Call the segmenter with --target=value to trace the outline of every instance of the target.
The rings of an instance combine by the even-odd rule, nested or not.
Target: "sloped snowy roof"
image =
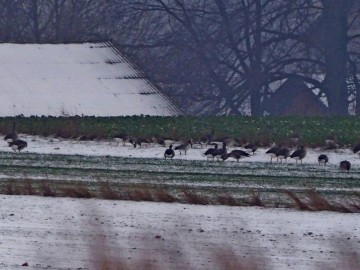
[[[164,95],[116,48],[109,42],[104,43],[64,44],[0,44],[0,116],[11,116],[22,115],[26,116],[37,115],[67,116],[80,115],[105,116],[148,115],[169,116],[181,114],[169,99]]]

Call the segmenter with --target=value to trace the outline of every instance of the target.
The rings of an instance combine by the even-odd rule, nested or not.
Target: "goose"
[[[18,134],[16,132],[16,122],[13,122],[12,132],[5,135],[4,140],[8,142],[10,142],[14,141],[18,139]]]
[[[157,135],[151,138],[153,139],[151,139],[152,143],[154,143],[160,145],[164,147],[166,146],[165,141],[166,140],[162,137]]]
[[[26,147],[27,147],[27,142],[19,139],[17,139],[15,140],[11,142],[10,141],[8,146],[10,147],[16,152],[17,149],[18,151],[19,152]]]
[[[198,144],[199,143],[201,148],[202,148],[206,147],[209,141],[206,137],[202,137],[198,140]]]
[[[192,143],[190,139],[187,143],[184,143],[179,145],[175,147],[175,150],[179,150],[181,156],[182,152],[182,150],[185,154],[186,156],[187,150],[188,150],[192,147]]]
[[[284,158],[286,162],[287,160],[287,159],[290,155],[290,150],[286,147],[282,147],[278,150],[280,151],[277,151],[276,156],[280,160],[281,164]]]
[[[224,141],[223,146],[221,149],[217,149],[214,151],[213,151],[212,155],[214,159],[216,158],[217,160],[221,160],[219,159],[225,157],[227,153],[226,144]]]
[[[351,167],[351,163],[349,161],[345,160],[343,161],[341,161],[339,165],[340,170],[343,171],[347,170],[349,172]]]
[[[243,157],[250,157],[250,154],[245,151],[238,149],[234,149],[236,150],[232,150],[231,153],[234,153],[239,155]]]
[[[116,141],[117,145],[118,146],[121,141],[124,147],[127,140],[128,142],[129,138],[128,134],[124,133],[119,133],[114,136],[114,140]]]
[[[275,158],[277,158],[277,162],[278,160],[278,159],[276,155],[279,150],[280,150],[280,146],[275,146],[271,147],[268,151],[267,149],[266,154],[268,154],[269,155],[271,159],[271,163],[272,163],[272,159]]]
[[[249,157],[250,155],[250,154],[244,151],[240,150],[234,150],[222,157],[223,160],[226,160],[228,158],[233,158],[237,160],[238,161],[242,158]]]
[[[171,148],[173,148],[173,145],[171,144],[168,149],[165,150],[164,157],[165,159],[169,158],[172,159],[175,155],[175,151]]]
[[[206,142],[205,142],[200,139],[196,138],[194,139],[190,139],[191,143],[191,148],[198,149],[203,149],[204,147],[205,145],[206,147]]]
[[[325,142],[326,145],[333,144],[337,143],[336,142],[336,135],[332,133],[333,134],[330,134],[326,137]]]
[[[330,134],[325,140],[325,149],[330,150],[336,149],[340,146],[336,143],[336,135],[334,134]]]
[[[211,143],[214,139],[215,135],[215,130],[213,129],[211,129],[211,132],[202,136],[201,135],[200,142],[202,147],[208,145],[213,144]]]
[[[136,143],[136,139],[130,138],[129,141],[129,143],[133,145],[134,147],[135,149],[137,144]]]
[[[212,159],[214,160],[213,152],[218,149],[218,144],[214,144],[214,148],[210,148],[202,155],[205,156],[207,157],[207,160]]]
[[[257,149],[257,145],[249,143],[250,144],[245,145],[244,148],[250,150],[252,153],[253,155],[255,153],[258,148]]]
[[[173,139],[169,137],[165,137],[160,135],[156,135],[154,136],[153,136],[151,140],[152,142],[152,143],[160,145],[164,147],[168,147],[172,144],[176,143],[177,142]]]
[[[354,146],[356,147],[353,148],[353,152],[354,154],[358,154],[360,157],[360,143]]]
[[[129,141],[134,147],[135,149],[137,145],[138,145],[141,149],[142,145],[146,144],[147,145],[150,143],[149,140],[148,140],[144,138],[138,138],[134,139],[130,139]]]
[[[170,144],[174,145],[172,144],[176,143],[176,140],[169,138],[165,138],[164,141],[164,146],[167,147],[165,146],[170,146]]]
[[[293,152],[290,156],[290,158],[292,158],[296,160],[296,164],[297,164],[299,159],[302,164],[302,162],[303,158],[305,157],[307,152],[306,151],[305,147],[303,146],[299,146],[298,149]]]
[[[321,154],[320,156],[319,154],[318,161],[319,166],[322,162],[325,166],[326,164],[329,160],[327,155],[323,154]]]
[[[212,145],[216,144],[220,145],[224,143],[225,142],[227,141],[220,139],[222,138],[218,139],[220,138],[216,138],[212,140],[207,143],[207,145]]]

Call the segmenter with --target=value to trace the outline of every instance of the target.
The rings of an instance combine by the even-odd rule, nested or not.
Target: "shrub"
[[[206,196],[201,196],[203,195],[198,194],[187,189],[183,189],[182,194],[183,192],[184,197],[184,201],[187,203],[192,204],[207,205],[210,203],[209,200]]]

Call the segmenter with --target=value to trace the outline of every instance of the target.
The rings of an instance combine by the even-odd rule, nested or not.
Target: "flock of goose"
[[[209,135],[204,141],[200,142],[201,146],[207,145],[207,146],[211,145],[213,147],[206,150],[202,155],[209,160],[220,160],[224,161],[230,158],[234,159],[238,161],[243,158],[250,157],[250,153],[254,154],[257,149],[257,145],[253,144],[244,145],[245,151],[239,149],[233,150],[230,152],[227,151],[227,144],[225,140],[215,142],[211,140]],[[270,156],[270,162],[272,163],[274,158],[275,160],[281,163],[289,158],[296,160],[296,163],[300,162],[304,159],[307,153],[305,146],[299,146],[295,151],[291,152],[289,148],[281,145],[275,145],[266,151],[266,154]],[[175,151],[178,150],[181,156],[182,152],[186,155],[187,151],[192,148],[193,144],[192,140],[189,140],[184,143],[182,143],[174,147],[175,142],[171,141],[166,145],[170,144],[169,148],[164,151],[164,159],[173,159],[175,155]],[[134,147],[140,146],[143,144],[149,143],[149,140],[143,138],[129,139],[126,135],[122,134],[120,137],[124,144],[128,140]],[[350,171],[351,164],[348,160],[344,160],[339,163],[339,169],[343,171]],[[326,165],[329,161],[327,154],[320,154],[317,159],[319,165]],[[360,155],[360,143],[353,148],[353,152]],[[163,138],[154,138],[158,143],[165,145]],[[328,138],[325,143],[329,145],[336,145],[333,141]],[[221,148],[218,146],[222,144]]]
[[[257,145],[253,144],[244,145],[245,151],[238,149],[228,152],[226,141],[221,141],[223,147],[219,148],[219,142],[212,142],[208,140],[205,144],[213,146],[212,148],[208,148],[202,155],[209,160],[213,160],[224,161],[230,158],[234,159],[238,161],[243,158],[250,157],[250,153],[254,154],[258,150]],[[270,156],[270,163],[272,163],[274,158],[276,161],[281,163],[289,158],[295,159],[297,164],[299,160],[301,164],[307,153],[305,146],[299,146],[296,150],[291,153],[290,149],[281,145],[275,145],[266,151],[266,154]],[[11,133],[7,134],[3,139],[8,142],[8,146],[12,148],[15,152],[20,151],[27,147],[27,142],[18,138],[15,128],[15,123],[13,123],[13,129]],[[164,155],[164,159],[173,159],[175,155],[175,151],[178,150],[181,156],[182,152],[186,155],[187,151],[193,147],[192,139],[187,141],[174,147],[173,146],[174,141],[170,144],[168,149],[165,150]],[[136,148],[138,146],[149,143],[148,139],[139,138],[133,139],[126,137],[118,136],[123,142],[124,145],[126,140]],[[344,160],[339,163],[340,170],[350,171],[351,164],[348,160]],[[323,154],[318,155],[318,164],[326,165],[329,161],[328,155]],[[353,152],[360,155],[360,143],[353,148]],[[204,142],[200,144],[203,148]],[[163,140],[161,144],[165,145]]]
[[[222,146],[220,149],[218,143],[208,143],[208,145],[212,145],[213,147],[206,150],[203,154],[203,156],[210,160],[224,161],[230,158],[234,159],[238,161],[243,158],[250,157],[252,151],[253,155],[257,149],[257,146],[253,144],[248,144],[243,147],[248,151],[237,149],[227,152],[227,146],[226,142],[222,142]],[[278,163],[287,162],[287,158],[291,158],[295,160],[297,165],[298,162],[302,163],[302,160],[306,157],[307,151],[304,146],[298,146],[297,149],[292,152],[289,148],[281,145],[275,145],[266,151],[266,153],[270,158],[270,163],[272,163],[274,158]],[[165,159],[173,159],[175,155],[175,150],[179,150],[180,156],[183,152],[185,154],[192,146],[191,139],[187,142],[173,147],[172,143],[166,151],[165,149],[164,156]],[[351,164],[348,160],[344,160],[339,163],[339,169],[345,171],[350,171]],[[320,154],[317,160],[319,165],[326,165],[329,161],[329,157],[325,154]],[[360,154],[360,144],[353,149],[354,153]]]

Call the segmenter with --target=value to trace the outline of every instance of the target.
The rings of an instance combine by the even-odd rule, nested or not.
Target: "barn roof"
[[[106,116],[147,115],[170,116],[181,114],[173,103],[152,84],[137,67],[133,64],[110,42],[102,43],[66,44],[0,44],[0,116],[11,116],[22,115],[26,116],[37,115],[67,116],[78,115]]]
[[[328,109],[325,105],[311,90],[302,80],[294,78],[288,78],[265,102],[264,107],[265,111],[272,115],[278,115],[276,116],[287,115],[317,116],[324,116],[328,114]]]

